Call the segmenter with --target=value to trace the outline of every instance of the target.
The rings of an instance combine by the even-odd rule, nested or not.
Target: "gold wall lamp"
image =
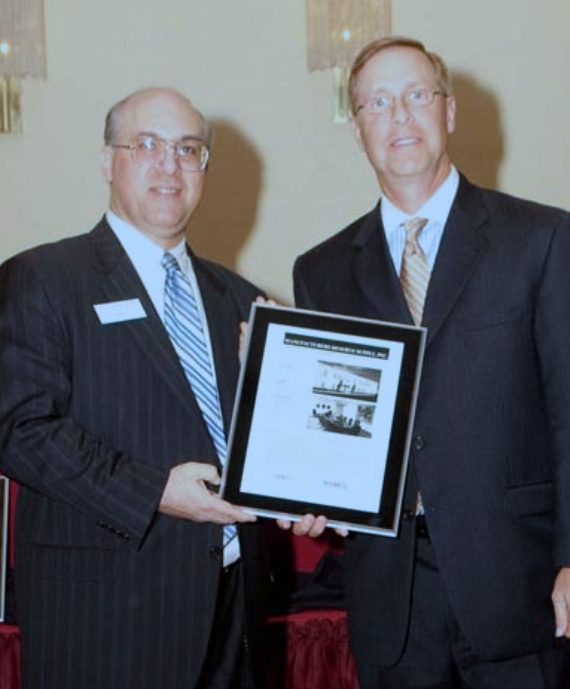
[[[306,0],[307,24],[307,51],[309,71],[328,69],[334,69],[334,99],[333,116],[335,122],[347,122],[350,110],[348,99],[348,78],[350,66],[358,51],[370,41],[390,34],[392,25],[391,0]]]
[[[26,77],[46,78],[46,59],[43,0],[0,0],[0,134],[22,133],[21,80]]]

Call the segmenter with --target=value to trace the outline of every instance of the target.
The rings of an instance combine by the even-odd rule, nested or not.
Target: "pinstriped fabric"
[[[214,372],[207,347],[201,319],[191,285],[182,272],[177,260],[167,251],[161,261],[166,272],[164,312],[165,326],[177,353],[185,373],[194,393],[221,463],[225,461],[227,449],[220,403]],[[234,525],[224,526],[224,548],[237,537],[237,530]]]
[[[20,483],[16,532],[17,604],[22,643],[22,689],[152,689],[196,686],[206,652],[217,598],[222,529],[214,525],[175,519],[156,512],[168,473],[175,464],[197,457],[215,464],[215,448],[163,324],[135,270],[111,229],[103,221],[93,233],[37,248],[8,261],[0,269],[0,469]],[[217,383],[222,406],[230,415],[239,369],[236,353],[240,320],[245,320],[258,289],[218,265],[194,258],[212,340],[215,344]],[[265,580],[258,540],[262,535],[253,524],[240,528],[240,544],[247,585],[249,629],[262,619]],[[92,305],[139,298],[147,315],[144,319],[107,324],[101,323]]]
[[[419,245],[418,240],[420,233],[429,221],[423,218],[414,218],[402,224],[406,234],[406,240],[402,260],[400,275],[401,286],[416,326],[421,324],[425,298],[430,278],[430,267],[427,257]]]

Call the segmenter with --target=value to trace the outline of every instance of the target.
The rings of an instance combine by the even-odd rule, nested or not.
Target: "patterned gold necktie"
[[[428,258],[419,245],[418,240],[420,233],[429,221],[423,218],[414,218],[402,224],[407,234],[401,263],[400,280],[402,289],[414,321],[415,326],[421,324],[425,299],[430,278],[430,268]]]
[[[419,245],[418,240],[420,233],[429,221],[423,218],[413,218],[403,224],[406,234],[406,240],[401,264],[400,279],[402,290],[404,294],[415,325],[420,325],[422,320],[424,304],[431,273],[428,258]],[[421,492],[417,492],[415,510],[416,515],[424,513]]]

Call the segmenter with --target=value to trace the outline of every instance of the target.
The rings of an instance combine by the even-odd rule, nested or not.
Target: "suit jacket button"
[[[421,436],[414,436],[412,445],[414,450],[418,451],[422,450],[425,446],[425,441],[423,437]]]
[[[216,561],[217,562],[221,561],[222,557],[222,548],[217,546],[212,546],[209,550],[209,554],[212,560]]]

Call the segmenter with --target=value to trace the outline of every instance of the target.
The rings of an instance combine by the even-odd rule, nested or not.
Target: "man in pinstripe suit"
[[[145,89],[122,100],[108,114],[102,160],[104,177],[110,186],[110,211],[90,233],[27,251],[6,262],[0,269],[0,469],[21,484],[16,524],[18,613],[22,632],[23,688],[30,689],[217,689],[253,686],[244,649],[245,629],[255,626],[252,591],[257,585],[254,569],[257,529],[248,524],[255,518],[216,496],[220,464],[203,417],[163,323],[165,274],[161,262],[166,251],[174,256],[194,291],[214,368],[224,425],[228,428],[239,365],[237,358],[239,327],[260,291],[225,268],[197,258],[185,244],[185,228],[203,193],[209,136],[203,116],[182,95],[169,89]],[[222,548],[222,525],[239,524],[240,546],[229,557]]]

